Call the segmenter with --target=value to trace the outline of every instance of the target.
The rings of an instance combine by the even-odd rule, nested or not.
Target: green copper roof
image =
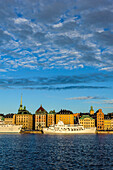
[[[94,111],[93,108],[93,107],[92,105],[90,111]]]
[[[84,115],[79,119],[82,120],[86,118],[90,118],[92,120],[94,119],[88,115]]]
[[[48,114],[55,114],[55,110],[51,110]]]

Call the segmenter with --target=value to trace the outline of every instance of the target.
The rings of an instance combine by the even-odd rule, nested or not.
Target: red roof
[[[42,111],[43,113],[44,111],[47,112],[42,106],[42,104],[37,111],[36,109],[36,112]]]

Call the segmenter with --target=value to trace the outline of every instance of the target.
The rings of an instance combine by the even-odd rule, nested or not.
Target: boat
[[[13,124],[15,125],[9,124],[5,124],[1,116],[0,118],[0,133],[20,133],[22,129],[22,125],[17,125]]]
[[[43,128],[43,133],[46,134],[95,134],[96,132],[96,127],[86,128],[85,129],[82,125],[78,124],[74,124],[66,125],[61,121],[59,121],[58,124],[52,125],[47,128]]]

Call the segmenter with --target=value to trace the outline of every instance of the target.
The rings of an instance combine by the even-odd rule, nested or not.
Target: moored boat
[[[58,124],[51,126],[47,128],[43,128],[43,133],[46,134],[95,134],[96,132],[96,127],[88,128],[87,129],[83,127],[84,126],[78,124],[76,125],[73,124],[69,125],[63,125],[65,124],[61,121],[59,121]]]
[[[14,125],[16,124],[13,125],[9,124],[5,124],[3,120],[2,121],[2,117],[0,117],[0,133],[20,133],[22,129],[22,125]]]

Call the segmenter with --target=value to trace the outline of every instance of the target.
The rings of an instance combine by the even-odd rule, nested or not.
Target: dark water
[[[105,169],[109,170],[113,169],[113,135],[69,135],[71,136],[65,135],[64,136],[58,135],[57,136],[51,135],[40,135],[34,134],[36,135],[28,134],[20,134],[16,135],[0,135],[0,169],[55,169],[90,169]]]

